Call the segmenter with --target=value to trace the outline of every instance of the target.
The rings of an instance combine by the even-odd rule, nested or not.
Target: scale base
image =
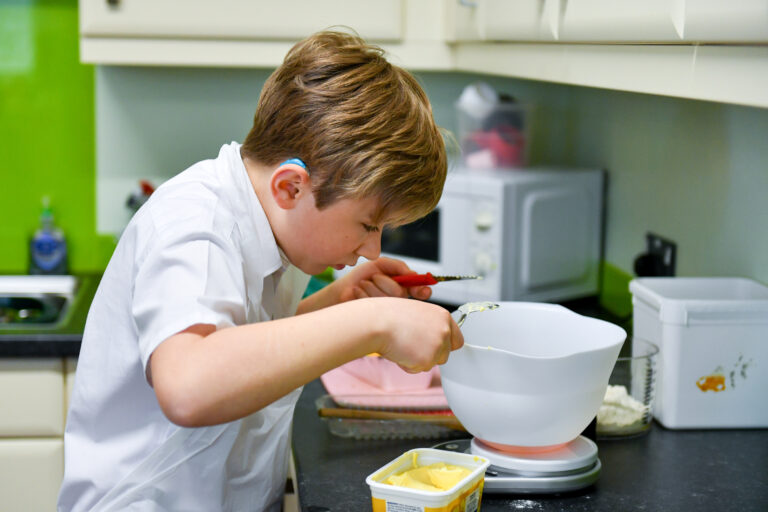
[[[486,471],[483,492],[491,494],[551,494],[575,491],[589,487],[598,479],[601,471],[601,461],[596,457],[588,466],[574,470],[549,473],[537,473],[537,474],[517,472],[494,465],[489,466]],[[463,453],[471,453],[471,439],[449,440],[438,444],[432,448]]]

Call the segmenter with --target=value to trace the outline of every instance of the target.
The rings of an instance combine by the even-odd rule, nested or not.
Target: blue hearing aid
[[[291,158],[284,161],[280,164],[278,165],[281,166],[287,164],[293,164],[298,165],[306,170],[308,170],[307,171],[309,175],[309,171],[307,166],[304,161],[298,158]]]

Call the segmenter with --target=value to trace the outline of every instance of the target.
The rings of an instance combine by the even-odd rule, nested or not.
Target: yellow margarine
[[[404,487],[436,492],[445,491],[450,489],[457,485],[460,481],[471,473],[471,470],[463,467],[439,462],[424,466],[419,467],[417,461],[417,453],[414,451],[412,468],[403,472],[390,476],[385,483],[396,486]]]

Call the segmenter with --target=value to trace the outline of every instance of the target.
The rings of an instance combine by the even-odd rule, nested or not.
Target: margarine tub
[[[488,459],[474,455],[427,448],[416,448],[405,453],[368,476],[365,481],[371,487],[373,512],[385,512],[395,510],[406,510],[414,512],[474,512],[479,511],[483,487],[485,470],[489,465]]]

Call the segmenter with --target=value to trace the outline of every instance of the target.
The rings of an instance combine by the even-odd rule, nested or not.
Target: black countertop
[[[649,433],[636,438],[598,442],[598,455],[604,467],[596,484],[582,491],[560,495],[508,495],[484,494],[482,510],[593,511],[609,511],[642,510],[646,511],[681,510],[768,510],[768,430],[673,431],[654,424]],[[318,379],[305,387],[295,412],[293,447],[297,471],[297,484],[302,510],[306,512],[371,510],[370,491],[365,482],[366,476],[409,449],[435,445],[439,440],[403,440],[361,441],[333,436],[317,415],[314,400],[326,392]],[[0,331],[0,357],[62,357],[77,356],[90,303],[98,285],[100,275],[85,275],[80,277],[76,304],[64,323],[53,329],[21,331]],[[564,304],[572,309],[586,315],[607,318],[631,331],[625,320],[607,317],[594,301],[587,300]]]
[[[484,493],[482,511],[521,510],[550,511],[674,511],[689,510],[722,512],[728,510],[750,511],[768,510],[768,430],[673,431],[654,424],[649,433],[636,438],[598,442],[598,455],[604,467],[596,484],[582,491],[561,495],[497,495]],[[432,446],[440,440],[404,440],[360,441],[332,436],[317,414],[314,401],[326,391],[318,379],[306,386],[297,405],[294,418],[293,448],[297,471],[297,486],[303,512],[371,510],[370,490],[365,483],[366,476],[409,449]],[[83,275],[77,295],[77,304],[64,324],[54,329],[31,331],[0,331],[0,357],[64,357],[77,356],[90,303],[99,283],[100,275]],[[577,312],[613,321],[631,332],[628,320],[609,317],[592,299],[563,304]]]
[[[648,433],[640,437],[598,441],[598,456],[603,466],[600,477],[594,485],[584,490],[562,495],[502,495],[483,493],[482,512],[514,510],[622,512],[627,511],[768,511],[768,430],[733,430],[689,431],[667,430],[655,422]],[[297,486],[302,512],[371,510],[371,494],[364,478],[409,449],[434,446],[440,440],[391,440],[365,441],[335,437],[316,414],[314,401],[325,392],[321,382],[317,380],[305,386],[295,412],[294,420],[293,449],[297,473]]]

